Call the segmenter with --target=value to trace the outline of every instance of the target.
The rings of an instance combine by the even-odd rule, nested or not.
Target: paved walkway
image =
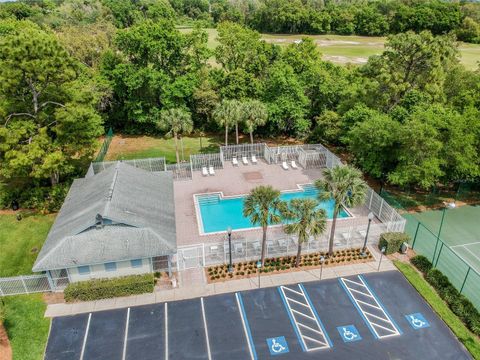
[[[259,287],[258,277],[228,281],[210,284],[206,284],[204,277],[201,273],[204,269],[200,268],[188,271],[180,278],[178,287],[174,289],[157,291],[153,293],[117,298],[85,302],[53,304],[48,305],[45,315],[47,317],[54,317],[112,309],[122,308],[157,303],[202,297],[225,293],[255,289]],[[298,271],[286,273],[269,275],[261,275],[260,286],[263,288],[320,280],[320,269],[304,271]],[[378,271],[380,252],[374,247],[369,247],[376,260],[368,263],[323,268],[322,279],[341,277]],[[392,262],[384,256],[379,271],[388,271],[397,269]]]

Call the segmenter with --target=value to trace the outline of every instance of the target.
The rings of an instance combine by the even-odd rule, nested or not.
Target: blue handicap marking
[[[413,314],[405,315],[405,316],[410,324],[414,329],[418,329],[425,328],[429,327],[430,325],[428,322],[421,313],[415,313]]]
[[[337,327],[337,329],[344,342],[352,342],[362,340],[362,339],[358,331],[354,325],[345,325],[347,326],[343,326]]]
[[[269,338],[266,340],[268,345],[269,349],[271,355],[275,355],[284,354],[289,352],[289,349],[286,340],[284,336],[279,336],[281,337]]]

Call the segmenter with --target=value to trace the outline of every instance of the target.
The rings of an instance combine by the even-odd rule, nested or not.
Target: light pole
[[[386,249],[385,245],[383,248],[382,246],[381,252],[381,256],[379,262],[378,268],[377,271],[381,270],[380,269],[381,264],[382,262],[383,256],[386,250]]]
[[[441,221],[440,223],[439,230],[437,237],[437,239],[434,250],[432,261],[432,263],[436,263],[435,264],[435,267],[438,262],[438,258],[437,256],[437,261],[435,262],[435,258],[439,241],[440,241],[440,237],[443,225],[446,212],[446,211],[448,208],[452,209],[456,207],[456,206],[455,202],[451,202],[449,203],[445,202],[442,204],[444,204]],[[442,244],[443,246],[443,241]]]
[[[262,264],[260,260],[259,261],[258,260],[256,264],[258,271],[258,288],[260,288],[260,274],[262,266]]]
[[[367,217],[368,219],[368,224],[364,241],[364,243],[361,254],[364,258],[366,256],[366,252],[365,254],[368,239],[369,231],[371,223],[375,216],[373,212],[370,212]]]
[[[231,241],[232,228],[229,226],[227,229],[228,238],[229,246],[229,261],[228,272],[231,273],[233,272],[232,260],[232,256]]]
[[[326,257],[322,256],[320,258],[321,269],[320,267],[320,280],[322,279],[323,267],[325,259],[325,258]]]
[[[446,211],[448,208],[453,209],[457,206],[456,205],[455,202],[449,202],[451,203],[444,202],[444,204],[441,221],[437,238],[440,238],[441,233],[444,221]]]

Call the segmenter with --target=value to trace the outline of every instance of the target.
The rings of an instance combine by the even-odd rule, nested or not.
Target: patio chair
[[[283,161],[282,163],[282,167],[284,170],[288,170],[289,168],[286,161]]]
[[[266,244],[267,246],[267,252],[269,253],[271,249],[272,247],[273,249],[274,244],[272,240],[267,240]]]
[[[202,175],[204,176],[208,176],[208,172],[207,167],[202,167]]]
[[[246,156],[242,156],[242,162],[244,165],[248,165],[249,164],[248,160]]]
[[[252,164],[257,164],[258,163],[257,160],[256,156],[254,155],[253,154],[251,158]]]
[[[294,159],[293,161],[292,159],[291,163],[291,167],[294,169],[298,169],[298,167]]]
[[[233,157],[232,160],[232,164],[233,166],[237,166],[239,165],[238,161],[236,157]]]
[[[261,248],[260,243],[257,241],[256,241],[252,243],[253,250],[256,252],[259,252]]]
[[[243,253],[243,243],[234,243],[234,249],[235,253]]]
[[[287,243],[285,239],[279,239],[278,241],[279,247],[284,248],[286,248],[287,247]]]
[[[215,171],[213,166],[209,166],[209,174],[213,176],[214,174],[215,176]]]
[[[365,238],[366,236],[366,230],[359,230],[358,232],[362,238]]]

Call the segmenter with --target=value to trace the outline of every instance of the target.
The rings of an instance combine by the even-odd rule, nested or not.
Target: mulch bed
[[[265,265],[259,272],[269,274],[275,274],[316,269],[320,268],[321,264],[320,260],[323,255],[324,259],[324,267],[330,267],[348,265],[370,262],[374,261],[374,257],[367,249],[365,258],[361,256],[361,248],[339,250],[335,251],[332,257],[327,257],[326,252],[319,252],[302,255],[299,267],[295,267],[296,256],[284,256],[265,259]],[[206,277],[208,283],[224,282],[230,280],[235,280],[257,276],[258,270],[256,267],[256,261],[245,261],[233,264],[233,272],[229,273],[227,264],[211,266],[205,269]]]

